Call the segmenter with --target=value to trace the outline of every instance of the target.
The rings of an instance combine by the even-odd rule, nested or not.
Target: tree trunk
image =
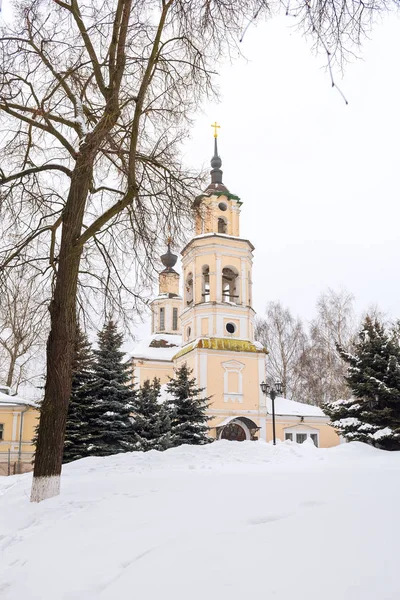
[[[72,381],[72,360],[76,329],[76,298],[80,261],[82,250],[76,243],[81,231],[84,211],[92,170],[90,160],[84,160],[81,156],[76,165],[63,217],[63,225],[57,274],[53,298],[50,306],[51,326],[47,344],[47,373],[44,399],[41,407],[31,500],[36,503],[59,494],[65,429]]]
[[[10,352],[10,363],[7,376],[6,385],[7,386],[11,388],[13,380],[16,363],[16,354],[11,354]]]

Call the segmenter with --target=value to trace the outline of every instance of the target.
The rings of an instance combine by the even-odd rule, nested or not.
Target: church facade
[[[163,385],[184,362],[192,369],[199,387],[204,388],[204,395],[210,397],[209,417],[210,434],[217,439],[246,440],[262,439],[268,441],[272,439],[272,422],[270,402],[261,391],[260,384],[266,376],[267,349],[254,339],[254,311],[252,307],[252,268],[254,247],[250,240],[240,237],[240,215],[242,203],[239,197],[231,193],[222,181],[222,162],[218,154],[217,139],[215,134],[210,184],[203,193],[196,198],[193,204],[194,236],[181,251],[182,267],[182,279],[174,269],[178,257],[171,252],[170,244],[161,259],[165,268],[159,275],[159,293],[151,303],[151,336],[136,347],[131,354],[136,385],[140,385],[147,379],[159,378]],[[338,444],[339,439],[320,408],[276,398],[276,438],[301,442],[309,437],[319,446],[326,447]]]

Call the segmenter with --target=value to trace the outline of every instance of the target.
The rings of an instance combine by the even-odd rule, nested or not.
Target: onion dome
[[[164,255],[161,256],[161,261],[165,268],[165,271],[170,272],[174,272],[173,268],[177,262],[178,256],[172,253],[170,248],[171,244],[171,240],[168,240],[167,251]]]

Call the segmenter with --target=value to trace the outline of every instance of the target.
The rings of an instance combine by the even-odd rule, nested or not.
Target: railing
[[[0,476],[6,476],[24,473],[28,472],[33,470],[33,452],[21,452],[9,450],[5,452],[0,452]]]

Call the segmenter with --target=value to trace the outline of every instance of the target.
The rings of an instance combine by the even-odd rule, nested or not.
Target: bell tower
[[[248,240],[240,238],[240,208],[242,204],[238,196],[231,194],[222,181],[222,161],[218,153],[217,134],[215,129],[214,140],[214,154],[211,160],[211,180],[205,191],[196,198],[193,206],[195,219],[195,236],[182,251],[183,281],[184,286],[183,307],[181,316],[183,343],[202,336],[225,338],[234,338],[252,341],[254,312],[252,308],[252,254],[254,247]]]
[[[159,274],[159,294],[150,304],[152,315],[152,322],[151,333],[156,334],[160,333],[177,334],[181,334],[180,315],[182,304],[182,299],[179,293],[179,285],[180,279],[179,274],[173,269],[179,257],[171,252],[171,239],[169,238],[167,244],[167,252],[161,256],[161,261],[165,268]]]
[[[250,241],[240,236],[240,214],[242,203],[239,197],[231,193],[223,182],[222,161],[218,153],[217,134],[217,125],[214,124],[214,153],[211,160],[211,180],[205,191],[195,199],[193,206],[195,221],[195,237],[182,249],[183,293],[183,303],[181,315],[182,347],[174,357],[174,363],[178,366],[184,362],[192,369],[199,385],[212,400],[209,410],[211,428],[217,438],[221,437],[227,424],[240,429],[243,439],[254,439],[256,430],[265,428],[265,399],[260,389],[260,384],[265,378],[265,349],[254,340],[254,311],[252,307],[252,265],[254,248]]]
[[[203,396],[211,398],[207,412],[209,425],[211,437],[237,440],[266,439],[267,406],[259,384],[265,380],[266,352],[262,345],[254,340],[254,311],[252,305],[252,269],[254,248],[249,240],[240,236],[240,215],[242,203],[239,197],[231,193],[223,180],[222,161],[218,151],[217,131],[219,126],[214,123],[214,144],[209,185],[193,202],[194,236],[181,251],[182,263],[183,294],[179,296],[179,276],[174,268],[178,258],[171,250],[171,239],[165,254],[161,258],[164,268],[159,275],[159,294],[152,302],[152,335],[149,341],[137,349],[133,355],[136,380],[140,382],[147,378],[160,377],[164,384],[173,374],[173,370],[185,363],[191,369]]]

